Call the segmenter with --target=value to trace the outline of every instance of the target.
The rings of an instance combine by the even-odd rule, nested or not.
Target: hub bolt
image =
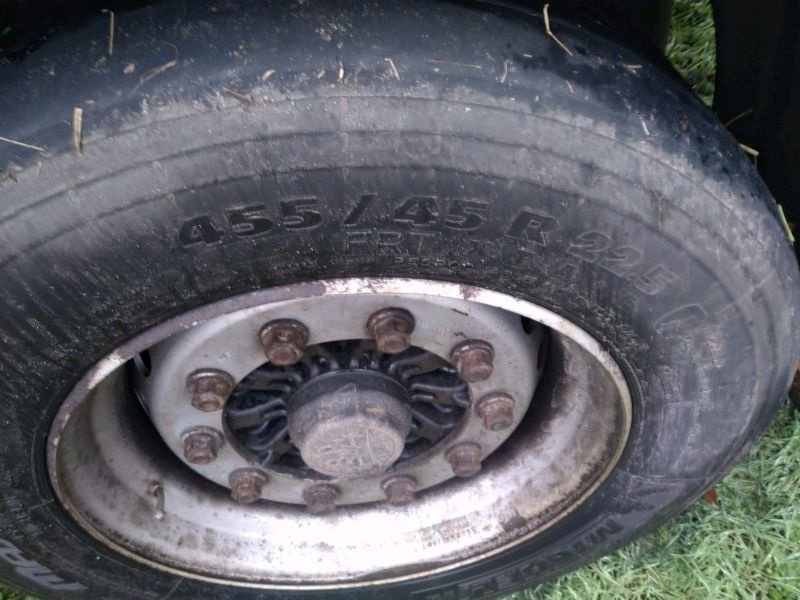
[[[367,322],[367,329],[376,342],[377,349],[381,352],[389,354],[397,354],[405,350],[411,345],[410,336],[415,327],[415,320],[412,314],[405,309],[392,307],[380,310],[371,315]]]
[[[191,404],[197,409],[207,412],[221,410],[227,397],[233,389],[236,381],[226,372],[214,369],[202,369],[192,373],[187,379],[187,387],[192,394]]]
[[[451,465],[454,474],[459,477],[466,478],[472,477],[480,472],[481,468],[481,446],[475,443],[465,442],[453,446],[446,451],[445,457]]]
[[[512,426],[514,419],[513,407],[515,403],[513,398],[509,395],[501,392],[497,392],[488,394],[479,400],[476,407],[476,412],[483,420],[484,428],[490,431],[498,431],[506,429]]]
[[[194,427],[185,431],[181,436],[184,444],[184,456],[189,463],[200,465],[204,465],[214,461],[217,457],[218,452],[224,443],[224,437],[222,433],[214,429],[207,427]]]
[[[314,515],[325,515],[333,513],[336,508],[336,500],[340,497],[340,492],[338,488],[329,484],[318,484],[305,489],[303,493],[303,498],[306,502],[308,511]]]
[[[234,501],[241,504],[250,504],[260,499],[263,486],[267,483],[268,479],[267,475],[255,469],[240,469],[231,473],[229,477],[229,481],[231,488],[231,496]]]
[[[302,358],[309,336],[308,328],[298,321],[290,319],[281,319],[268,322],[259,332],[259,337],[266,356],[271,363],[276,366],[290,366],[296,363]]]
[[[410,504],[414,499],[417,483],[413,477],[400,475],[391,477],[383,481],[381,485],[386,495],[388,503],[395,506],[404,506]]]
[[[493,360],[494,354],[492,346],[487,342],[480,340],[469,340],[458,345],[451,351],[451,361],[456,367],[463,380],[469,383],[475,383],[487,380],[492,375],[493,369]]]

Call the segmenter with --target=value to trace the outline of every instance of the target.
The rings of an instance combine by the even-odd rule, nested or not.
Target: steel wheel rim
[[[55,493],[72,517],[96,539],[137,561],[187,577],[236,585],[289,589],[317,589],[374,585],[424,576],[489,557],[532,537],[573,511],[604,481],[621,455],[630,427],[631,397],[621,369],[600,344],[581,328],[553,312],[523,300],[485,289],[427,280],[354,278],[283,286],[236,297],[192,311],[138,336],[98,363],[65,400],[53,424],[48,442],[48,466]],[[134,473],[101,483],[79,464],[89,464],[90,446],[99,451],[92,467],[107,474],[115,472],[103,466],[104,444],[128,443],[128,453],[142,446],[142,440],[126,438],[123,429],[88,436],[92,443],[76,449],[78,435],[93,431],[87,424],[102,417],[97,399],[113,397],[121,384],[120,369],[129,359],[173,334],[224,314],[299,298],[354,296],[367,294],[458,299],[507,311],[549,327],[561,366],[560,392],[543,390],[550,407],[541,404],[489,460],[489,465],[479,477],[465,482],[448,481],[430,489],[424,497],[404,508],[375,505],[351,507],[321,520],[291,507],[233,505],[222,489],[182,473],[165,476],[165,466],[147,463],[153,456],[132,452]],[[197,512],[199,506],[225,516],[202,536],[186,537],[199,524],[187,518],[187,511]],[[280,546],[264,547],[264,533],[308,531]],[[541,478],[554,464],[563,467],[556,479]],[[219,530],[234,523],[235,536],[222,537]],[[237,544],[246,552],[225,552],[223,548]],[[547,489],[561,489],[561,495],[546,494]],[[515,527],[508,530],[509,519],[516,514]],[[393,577],[374,575],[392,569]],[[158,518],[161,500],[166,518]],[[384,532],[377,543],[373,531]],[[529,474],[520,486],[520,473]],[[591,445],[585,438],[604,441]],[[342,542],[333,540],[349,531]]]

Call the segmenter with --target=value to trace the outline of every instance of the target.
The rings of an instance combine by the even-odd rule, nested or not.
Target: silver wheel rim
[[[136,560],[186,577],[266,588],[317,589],[374,585],[423,576],[486,558],[525,541],[569,514],[599,486],[616,464],[627,440],[631,415],[631,396],[620,368],[598,342],[577,325],[537,305],[491,290],[427,280],[354,278],[290,285],[240,296],[192,311],[144,333],[98,363],[65,400],[52,426],[48,442],[48,467],[55,492],[72,517],[95,538]],[[309,515],[293,498],[280,496],[288,486],[277,485],[267,501],[244,505],[232,502],[225,487],[229,470],[248,465],[231,463],[217,473],[195,469],[176,458],[175,434],[158,427],[171,451],[160,445],[153,431],[145,435],[133,416],[124,363],[167,340],[200,339],[202,332],[225,320],[256,314],[258,322],[277,307],[357,299],[363,314],[382,304],[409,306],[418,312],[425,303],[451,310],[454,302],[469,305],[474,328],[488,338],[487,321],[524,317],[548,329],[551,341],[550,364],[529,410],[516,413],[513,431],[498,433],[475,430],[475,419],[459,430],[460,440],[487,442],[482,473],[468,480],[444,477],[424,483],[426,489],[405,507],[380,504],[379,481],[369,481],[369,493],[359,492],[353,505],[343,506],[330,516]],[[420,336],[417,342],[433,347],[436,336]],[[489,388],[470,385],[473,400]],[[499,368],[504,380],[520,370],[517,363],[510,372]],[[537,364],[530,364],[531,385],[538,376]],[[436,454],[441,474],[444,446]],[[453,346],[448,338],[437,353]],[[513,394],[524,394],[525,382]]]

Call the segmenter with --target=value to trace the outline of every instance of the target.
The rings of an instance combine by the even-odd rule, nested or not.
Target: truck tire
[[[22,59],[0,66],[0,582],[41,598],[489,598],[549,579],[616,549],[667,520],[720,479],[762,432],[784,398],[800,354],[798,269],[774,202],[736,142],[661,60],[603,24],[549,15],[558,42],[546,34],[540,12],[476,2],[195,2],[180,0],[116,14],[113,48],[108,47],[108,14],[53,38]],[[293,430],[263,453],[232,425],[243,384],[276,373],[305,381],[274,422]],[[429,433],[422,420],[431,410],[409,409],[389,365],[405,356],[437,364],[437,381],[449,381],[448,392],[429,393],[446,433]],[[351,352],[354,362],[330,377],[355,377],[323,393],[312,370],[335,371],[330,353]],[[326,439],[317,418],[300,414],[300,401],[323,403],[344,425]],[[335,446],[346,434],[377,453],[398,450],[416,458],[390,460]],[[379,356],[366,367],[348,340],[376,338],[364,356]],[[378,452],[354,424],[377,428],[385,449]],[[313,440],[331,442],[340,462],[329,462]],[[186,390],[186,364],[206,370]],[[220,476],[220,461],[242,462],[242,469]],[[246,376],[222,373],[270,359]],[[256,316],[268,327],[233,334]],[[197,425],[169,438],[175,421]],[[357,402],[380,403],[380,420]],[[358,380],[381,381],[365,396]],[[370,477],[397,476],[366,488]]]

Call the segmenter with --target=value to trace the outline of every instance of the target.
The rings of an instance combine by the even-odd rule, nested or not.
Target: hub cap
[[[299,391],[289,414],[289,431],[305,463],[317,472],[333,477],[347,479],[382,474],[401,456],[411,425],[411,409],[404,401],[405,390],[389,378],[363,371],[350,370],[319,377]]]

